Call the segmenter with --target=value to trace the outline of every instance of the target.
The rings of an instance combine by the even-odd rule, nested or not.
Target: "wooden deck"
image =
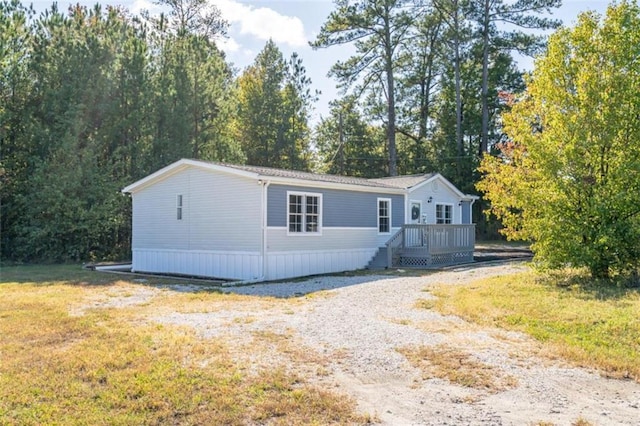
[[[420,268],[441,266],[472,262],[475,244],[475,224],[460,225],[444,224],[440,225],[405,225],[395,234],[389,240],[386,244],[387,250],[387,267],[416,267]]]

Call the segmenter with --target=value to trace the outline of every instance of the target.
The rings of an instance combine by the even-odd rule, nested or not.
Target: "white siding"
[[[222,173],[217,173],[196,168],[189,168],[170,176],[163,180],[132,194],[133,202],[133,233],[132,237],[133,267],[135,271],[170,273],[238,279],[254,279],[262,276],[262,265],[260,253],[262,247],[261,188],[254,180]],[[180,193],[183,197],[182,221],[176,218],[176,198]]]
[[[422,201],[422,214],[427,214],[427,224],[435,224],[436,212],[435,208],[436,204],[448,204],[452,205],[453,216],[452,221],[453,224],[462,224],[460,200],[457,195],[446,186],[443,182],[438,179],[434,179],[434,181],[426,183],[414,190],[410,191],[407,197],[407,206],[404,208],[408,215],[410,215],[410,207],[411,200],[418,201]],[[410,216],[405,219],[405,223],[411,223]],[[426,202],[432,196],[431,203]]]
[[[214,173],[191,167],[133,194],[133,226],[132,249],[216,250],[231,251],[259,251],[261,247],[261,187],[252,180],[230,175]],[[176,220],[176,198],[178,194],[183,194],[183,220]]]
[[[267,251],[272,252],[298,251],[348,250],[355,249],[366,249],[379,247],[377,228],[342,228],[324,227],[322,230],[322,235],[287,235],[287,229],[283,227],[269,227],[267,234]],[[388,238],[388,234],[383,236]]]
[[[271,252],[267,255],[267,274],[266,279],[271,280],[282,279],[303,276],[347,271],[365,268],[377,251],[377,247],[371,249],[332,250],[328,251],[324,250],[303,251]]]
[[[380,246],[384,245],[390,235],[379,235],[376,228],[341,228],[327,227],[323,228],[321,236],[287,235],[287,229],[283,227],[269,227],[267,233],[268,237],[267,270],[266,275],[269,280],[289,278],[293,277],[347,271],[365,268]]]

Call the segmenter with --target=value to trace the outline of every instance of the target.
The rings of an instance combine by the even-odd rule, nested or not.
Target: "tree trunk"
[[[460,33],[459,10],[459,4],[457,0],[454,0],[454,14],[453,18],[454,32],[454,57],[455,91],[456,115],[456,126],[455,133],[457,153],[457,162],[456,160],[459,178],[462,178],[462,160],[464,152],[463,150],[462,129],[462,111],[461,88],[460,61]]]
[[[387,131],[389,159],[389,176],[397,176],[397,154],[396,149],[395,108],[394,83],[392,70],[387,77],[389,90],[388,103],[388,126]]]
[[[482,112],[481,135],[481,140],[479,148],[479,156],[482,158],[488,150],[488,130],[489,122],[488,99],[488,84],[489,52],[489,39],[490,7],[490,0],[485,0],[484,7],[482,40],[483,46],[482,69],[482,77],[481,100]]]
[[[393,63],[393,51],[391,43],[391,37],[389,25],[387,25],[385,36],[386,50],[386,65],[387,89],[388,92],[387,97],[388,119],[387,133],[388,145],[389,167],[389,176],[397,176],[397,160],[395,127],[396,123],[395,98]]]

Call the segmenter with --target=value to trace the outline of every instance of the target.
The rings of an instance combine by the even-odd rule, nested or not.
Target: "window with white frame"
[[[179,194],[176,198],[176,216],[177,220],[182,220],[183,214],[183,195]]]
[[[321,194],[306,193],[288,192],[288,204],[287,208],[288,214],[288,233],[320,233],[321,225]]]
[[[449,204],[436,204],[436,224],[451,224],[453,215],[453,206]]]
[[[382,199],[378,198],[378,233],[390,233],[391,229],[391,199]]]

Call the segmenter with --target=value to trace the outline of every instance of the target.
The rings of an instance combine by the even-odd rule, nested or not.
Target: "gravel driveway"
[[[515,333],[482,328],[453,317],[445,317],[432,310],[416,308],[416,302],[433,297],[425,289],[429,284],[444,283],[453,285],[484,277],[509,274],[522,270],[524,266],[512,264],[496,266],[471,266],[419,277],[360,276],[352,277],[317,277],[301,282],[257,285],[224,289],[224,291],[245,294],[282,297],[325,291],[307,298],[290,310],[271,310],[267,313],[259,302],[254,308],[238,310],[232,307],[209,313],[175,313],[155,318],[159,321],[193,326],[206,336],[228,335],[249,340],[253,332],[289,333],[305,348],[330,359],[326,373],[313,380],[354,397],[362,411],[374,415],[384,425],[508,425],[547,424],[570,425],[582,420],[594,425],[640,425],[640,385],[632,381],[606,379],[593,372],[568,366],[538,355],[540,346],[525,336]],[[514,378],[514,385],[498,391],[466,388],[444,380],[425,377],[423,370],[413,367],[397,349],[441,345],[456,348],[466,352],[501,376]]]

